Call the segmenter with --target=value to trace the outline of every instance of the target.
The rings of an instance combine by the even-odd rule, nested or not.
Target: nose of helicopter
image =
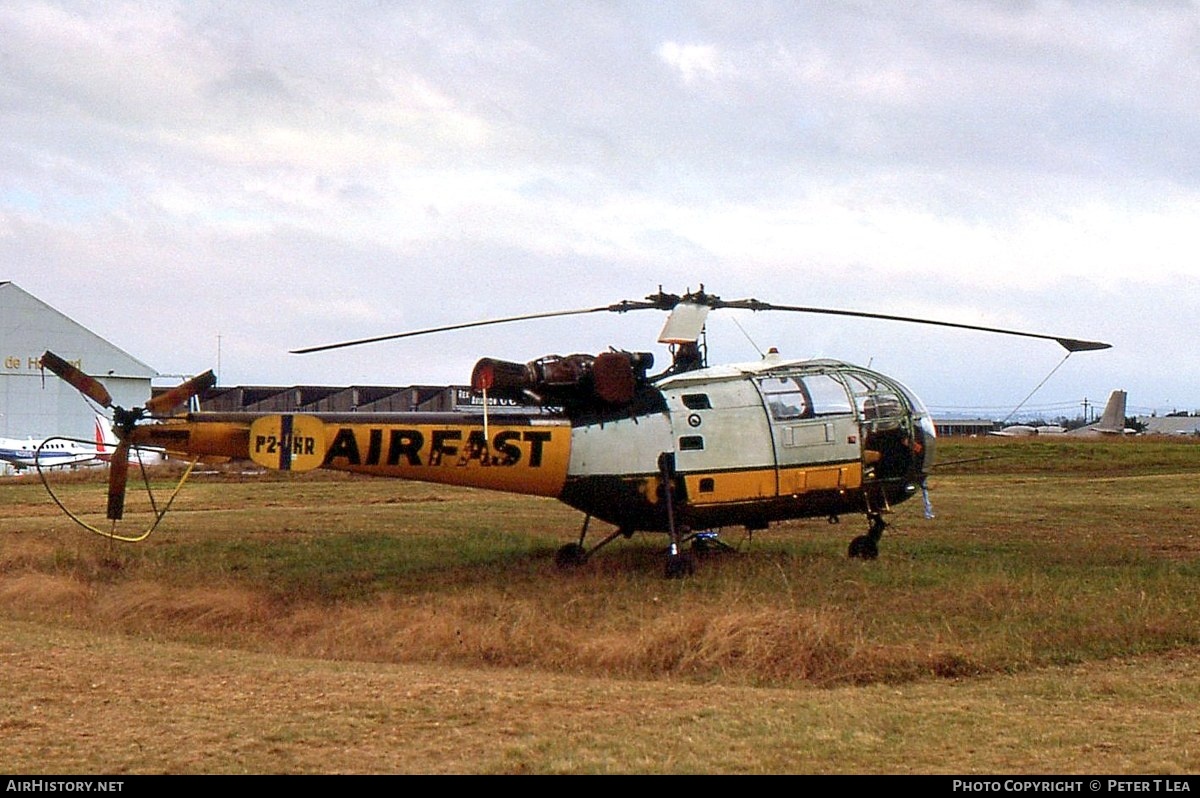
[[[931,417],[926,413],[917,417],[917,439],[920,449],[916,465],[916,470],[922,479],[927,476],[935,462],[936,446],[937,438],[935,425]]]

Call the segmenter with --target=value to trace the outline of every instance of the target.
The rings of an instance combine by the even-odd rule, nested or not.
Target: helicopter
[[[709,366],[704,331],[709,312],[722,309],[813,313],[923,324],[1053,340],[1071,353],[1109,348],[1108,343],[951,322],[855,311],[767,303],[754,299],[725,300],[701,288],[681,295],[659,291],[640,300],[456,324],[291,350],[303,354],[467,328],[561,316],[655,310],[669,313],[658,341],[670,347],[671,363],[655,374],[653,353],[613,349],[599,354],[550,355],[525,363],[482,357],[473,368],[469,387],[483,398],[483,412],[323,413],[172,412],[217,382],[211,370],[132,409],[115,408],[104,386],[59,356],[46,351],[41,364],[112,413],[118,448],[109,477],[107,516],[115,525],[123,516],[130,448],[154,447],[195,460],[249,460],[271,469],[300,472],[318,468],[556,498],[585,515],[577,538],[557,549],[554,562],[563,569],[583,566],[601,547],[639,532],[667,533],[665,575],[671,579],[694,573],[694,553],[722,543],[711,530],[740,525],[750,534],[783,520],[863,515],[867,529],[849,542],[848,556],[866,560],[877,558],[889,511],[925,490],[935,460],[936,434],[932,417],[919,398],[898,380],[872,369],[833,359],[789,360],[773,349],[756,362]],[[594,517],[614,529],[589,546],[589,524]],[[534,407],[532,412],[488,409],[498,399]]]

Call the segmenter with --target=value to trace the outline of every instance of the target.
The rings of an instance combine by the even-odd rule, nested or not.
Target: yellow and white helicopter
[[[247,459],[274,469],[297,471],[321,468],[557,498],[586,515],[578,539],[563,546],[555,558],[560,567],[578,566],[612,540],[646,530],[668,534],[666,573],[671,578],[691,573],[695,565],[688,549],[721,544],[710,530],[739,525],[752,533],[780,520],[864,514],[868,529],[850,542],[849,556],[873,560],[889,509],[923,491],[936,452],[934,422],[920,400],[898,381],[871,369],[834,360],[784,360],[773,350],[756,363],[707,366],[702,336],[707,313],[717,309],[804,312],[917,323],[1054,340],[1070,352],[1109,348],[1105,343],[987,327],[882,314],[722,299],[701,289],[681,295],[658,292],[640,300],[452,325],[293,350],[305,353],[479,326],[571,315],[651,309],[670,312],[659,341],[670,345],[674,362],[655,375],[651,353],[622,351],[544,357],[525,364],[485,358],[474,366],[470,387],[484,396],[484,412],[259,414],[240,412],[169,413],[216,382],[210,371],[131,410],[115,407],[103,385],[52,353],[43,355],[43,365],[112,413],[120,450],[110,473],[108,519],[122,518],[130,447],[156,447],[181,457]],[[514,399],[537,407],[533,412],[488,411],[488,399]],[[612,525],[614,531],[589,547],[586,538],[592,517]]]

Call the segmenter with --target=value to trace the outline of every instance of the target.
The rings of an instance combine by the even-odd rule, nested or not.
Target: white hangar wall
[[[90,404],[73,388],[48,371],[44,375],[38,363],[42,352],[51,350],[103,383],[113,397],[114,404],[125,407],[141,406],[151,396],[151,380],[158,372],[12,283],[0,280],[0,437],[19,438],[62,435],[90,440],[94,437],[94,415]]]

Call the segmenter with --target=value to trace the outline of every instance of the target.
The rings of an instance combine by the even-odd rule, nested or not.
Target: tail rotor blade
[[[109,475],[107,511],[107,518],[114,521],[120,520],[123,516],[126,488],[128,476],[130,447],[128,441],[121,441],[112,456]]]
[[[145,409],[152,414],[159,414],[164,413],[189,400],[196,395],[216,384],[216,378],[214,372],[210,370],[182,383],[178,386],[153,397],[145,403]]]
[[[41,358],[41,365],[55,374],[101,406],[109,409],[112,405],[112,398],[109,392],[102,384],[62,358],[47,350]]]

